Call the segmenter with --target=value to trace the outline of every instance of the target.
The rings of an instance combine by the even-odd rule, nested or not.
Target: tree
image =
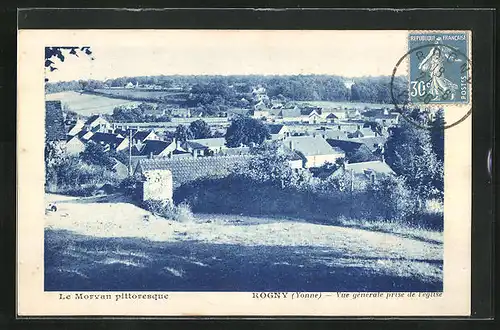
[[[373,184],[368,186],[367,193],[367,199],[371,206],[368,210],[370,216],[381,216],[385,220],[390,220],[403,221],[414,214],[416,210],[416,208],[411,191],[407,185],[404,177],[388,175],[381,178]]]
[[[444,115],[444,111],[441,107],[436,113],[434,119],[431,123],[431,141],[433,150],[438,158],[439,161],[443,163],[444,161],[444,130],[445,124]]]
[[[444,197],[444,129],[445,125],[444,114],[444,109],[439,109],[436,113],[434,119],[431,123],[431,128],[430,135],[431,139],[432,149],[437,158],[439,163],[438,174],[435,179],[434,185],[439,192],[440,192],[438,196],[439,200],[443,201]]]
[[[247,117],[240,117],[233,120],[230,126],[227,130],[226,135],[226,145],[229,147],[238,147],[242,145],[249,146],[253,144],[257,144],[258,145],[262,144],[265,140],[270,138],[269,129],[259,120]]]
[[[428,130],[420,128],[406,121],[402,121],[401,125],[392,129],[391,134],[387,141],[385,152],[386,161],[397,174],[401,175],[405,178],[408,185],[414,193],[416,201],[421,208],[426,200],[439,194],[443,190],[436,186],[436,179],[442,174],[442,166],[432,149],[431,138]]]
[[[116,162],[114,160],[106,151],[102,145],[92,142],[86,143],[85,149],[80,155],[81,160],[86,163],[90,165],[95,165],[103,167],[110,170],[113,168]]]
[[[64,144],[60,143],[56,141],[47,141],[45,145],[44,161],[45,163],[45,183],[49,190],[53,190],[57,189],[58,179],[58,175],[60,167],[65,163],[69,156],[66,151]]]
[[[58,69],[57,68],[54,61],[57,59],[61,62],[65,62],[65,56],[70,55],[79,57],[78,53],[82,53],[88,56],[90,56],[91,60],[94,60],[90,47],[86,46],[82,47],[70,46],[64,47],[45,47],[45,68],[52,72]],[[47,82],[49,78],[45,78],[45,82]]]
[[[192,132],[194,139],[199,139],[210,138],[212,134],[211,135],[211,130],[208,124],[203,120],[199,119],[199,120],[194,121],[190,124],[189,129]]]
[[[187,140],[193,139],[193,134],[189,128],[181,124],[182,125],[178,125],[174,134],[174,136],[177,140],[181,142],[185,142]]]

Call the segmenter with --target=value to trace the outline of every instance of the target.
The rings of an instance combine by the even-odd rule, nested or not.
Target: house
[[[336,171],[331,174],[331,177],[340,177],[344,176],[352,180],[352,186],[354,190],[361,190],[366,188],[370,184],[374,183],[381,178],[388,175],[395,175],[395,172],[391,169],[389,165],[382,161],[368,161],[370,162],[351,163],[347,163],[339,167]]]
[[[182,145],[185,150],[195,156],[203,156],[220,154],[221,153],[228,149],[226,142],[225,138],[205,138],[207,139],[202,139],[188,140]]]
[[[62,109],[60,101],[45,101],[45,142],[58,142],[65,145],[66,139],[66,131],[64,123],[64,118]]]
[[[385,144],[387,140],[387,137],[381,136],[376,136],[374,137],[369,137],[355,138],[349,139],[349,141],[361,143],[366,145],[372,152],[377,152],[375,151],[382,149]]]
[[[336,129],[330,129],[332,130],[327,130],[322,133],[322,136],[327,139],[347,140],[348,138],[348,133],[344,131]]]
[[[133,133],[132,140],[133,145],[142,144],[146,141],[149,140],[160,140],[160,137],[153,131],[155,130],[148,130],[146,131],[136,131],[134,135]]]
[[[326,123],[333,123],[337,122],[339,118],[338,117],[336,114],[332,113],[323,113],[324,119]]]
[[[377,122],[383,126],[393,126],[398,124],[399,120],[399,113],[390,111],[386,108],[381,109],[373,109],[365,111],[361,115],[364,120],[367,121]]]
[[[290,131],[288,127],[282,124],[271,124],[267,125],[269,132],[271,136],[271,140],[280,140],[290,135]]]
[[[389,126],[393,126],[398,124],[399,122],[399,114],[397,113],[390,113],[388,114],[378,115],[374,117],[375,122],[379,123],[380,124],[385,127]]]
[[[88,131],[97,132],[107,132],[112,131],[112,126],[105,118],[100,115],[91,115],[87,120],[84,125],[84,129]]]
[[[253,116],[254,112],[252,109],[238,108],[231,108],[227,110],[228,116],[228,117],[247,116]]]
[[[80,131],[82,131],[85,125],[85,121],[84,123],[83,121],[78,119],[69,130],[67,134],[68,137],[72,137],[77,135]]]
[[[374,137],[378,135],[378,134],[369,127],[359,127],[358,125],[358,129],[355,132],[351,133],[348,134],[348,137],[351,138],[355,138]]]
[[[297,152],[302,157],[303,163],[303,167],[306,168],[319,167],[327,163],[334,163],[337,159],[345,157],[345,152],[338,148],[331,147],[325,139],[320,136],[292,136],[284,139],[283,143],[290,149]]]
[[[77,135],[70,137],[66,143],[66,150],[69,155],[78,155],[85,150],[85,144]]]
[[[106,150],[112,150],[119,151],[126,150],[129,146],[129,139],[117,134],[109,133],[96,132],[87,140],[101,145],[105,147]]]
[[[321,114],[326,120],[329,116],[330,120],[332,118],[343,120],[348,118],[346,110],[331,108],[323,108],[321,112]]]
[[[183,184],[205,177],[226,177],[235,167],[242,166],[247,163],[251,156],[245,155],[237,155],[235,156],[196,157],[182,158],[141,159],[137,162],[137,166],[134,172],[134,176],[139,177],[145,172],[152,171],[164,171],[162,173],[169,171],[172,175],[173,187],[176,188]]]
[[[346,161],[350,163],[362,162],[367,161],[373,161],[376,157],[372,152],[366,145],[362,143],[342,140],[334,139],[327,139],[328,144],[335,148],[339,148],[345,152]]]
[[[84,142],[88,142],[90,139],[94,134],[94,132],[90,131],[82,130],[77,134],[78,138],[79,138]]]
[[[262,111],[267,109],[268,108],[266,104],[263,100],[260,100],[260,101],[256,103],[253,107],[253,110],[256,111]]]
[[[301,112],[299,108],[295,106],[295,107],[290,108],[286,108],[280,109],[279,113],[278,114],[278,118],[281,118],[283,122],[301,122],[302,120]]]
[[[270,117],[270,112],[266,109],[264,110],[254,110],[252,116],[252,118],[257,119],[266,119]]]
[[[348,109],[344,111],[346,112],[345,113],[346,119],[359,119],[361,118],[361,114],[359,110],[360,109]]]
[[[191,110],[188,108],[174,108],[170,110],[172,116],[175,117],[185,118],[189,118],[193,115],[191,115]]]
[[[159,157],[168,157],[172,156],[173,152],[178,149],[184,152],[178,145],[178,143],[174,140],[169,142],[158,140],[146,140],[144,144],[140,148],[136,145],[132,152],[133,155],[136,156]]]
[[[320,113],[321,113],[321,110],[319,110],[312,108],[301,109],[301,120],[302,122],[306,122],[310,124],[315,124],[319,123],[324,122],[323,118]]]
[[[139,86],[137,81],[135,85],[131,82],[128,82],[125,86],[125,88],[129,89],[134,88],[138,88]]]

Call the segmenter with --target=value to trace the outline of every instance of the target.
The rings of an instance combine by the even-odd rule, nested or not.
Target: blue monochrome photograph
[[[468,44],[464,34],[391,32],[374,34],[360,31],[364,40],[372,40],[369,50],[358,42],[348,42],[341,31],[337,41],[297,37],[296,41],[277,37],[256,39],[240,33],[208,42],[185,39],[165,43],[120,45],[99,43],[54,44],[45,46],[44,241],[44,291],[49,292],[304,292],[417,292],[429,294],[443,292],[445,165],[445,110],[450,104],[469,102]],[[392,70],[405,55],[410,66]]]

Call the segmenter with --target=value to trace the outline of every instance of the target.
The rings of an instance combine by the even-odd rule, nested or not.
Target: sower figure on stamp
[[[419,70],[429,73],[430,79],[428,83],[430,89],[429,93],[434,96],[432,100],[453,100],[455,97],[455,93],[458,88],[458,86],[445,77],[445,69],[444,64],[446,60],[451,62],[456,61],[460,61],[452,51],[445,47],[440,47],[440,43],[438,39],[435,46],[431,48],[428,54],[418,66]]]

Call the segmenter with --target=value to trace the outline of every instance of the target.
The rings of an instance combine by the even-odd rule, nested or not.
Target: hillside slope
[[[115,289],[120,290],[273,290],[335,291],[350,290],[421,291],[436,290],[442,287],[442,243],[408,238],[386,233],[280,219],[263,219],[233,216],[199,215],[194,223],[180,223],[153,216],[148,212],[126,202],[101,202],[90,199],[67,199],[63,201],[56,196],[48,196],[48,201],[58,199],[58,211],[46,215],[46,290],[76,289],[81,290]]]

